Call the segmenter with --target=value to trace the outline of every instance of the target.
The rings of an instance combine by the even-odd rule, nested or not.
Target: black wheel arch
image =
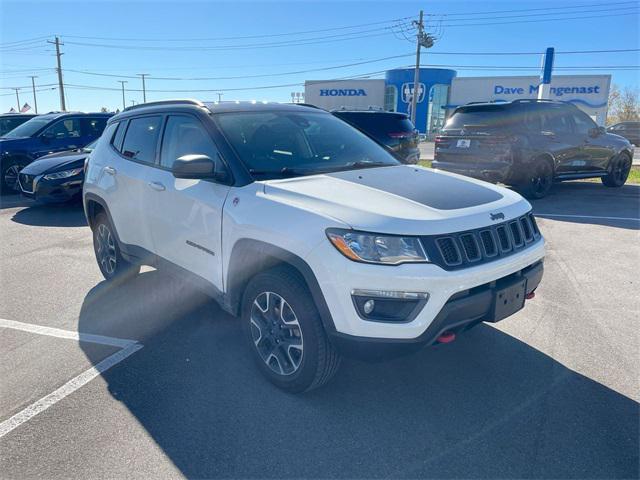
[[[242,300],[247,284],[256,274],[280,265],[284,265],[294,270],[299,274],[306,285],[320,314],[326,333],[335,332],[335,327],[329,310],[316,277],[308,263],[298,256],[278,246],[257,240],[244,238],[237,241],[233,247],[226,275],[226,292],[225,297],[226,309],[236,316],[240,314]]]

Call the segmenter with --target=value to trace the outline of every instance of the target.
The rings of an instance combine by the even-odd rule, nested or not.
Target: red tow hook
[[[443,333],[437,338],[437,342],[447,344],[445,343],[450,343],[454,341],[456,337],[455,333],[448,331]]]
[[[530,300],[534,298],[535,298],[535,291],[531,291],[533,292],[527,293],[525,297],[526,300]]]

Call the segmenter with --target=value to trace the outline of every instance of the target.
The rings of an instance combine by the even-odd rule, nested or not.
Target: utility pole
[[[424,32],[423,13],[421,9],[419,16],[419,20],[413,22],[417,29],[416,40],[417,38],[416,53],[416,62],[414,76],[413,92],[411,98],[411,120],[415,127],[416,124],[417,112],[417,104],[421,93],[426,97],[427,92],[421,92],[420,87],[420,61],[421,47],[430,48],[433,46],[435,40],[433,36]],[[424,132],[426,133],[429,127],[427,124]]]
[[[35,112],[37,115],[38,111],[37,100],[36,94],[35,83],[35,78],[39,78],[36,76],[30,76],[30,77],[32,81],[32,85],[34,104]]]
[[[142,80],[143,99],[143,103],[146,103],[146,96],[145,77],[148,76],[150,75],[148,74],[136,74],[140,76],[141,76]]]
[[[125,84],[129,82],[126,81],[119,81],[117,82],[121,83],[122,89],[122,97],[123,111],[126,107],[125,94]]]
[[[17,105],[17,110],[19,113],[21,109],[19,95],[19,88],[12,88],[14,89],[16,93]]]
[[[219,92],[217,92],[218,98],[218,103],[222,102],[221,101],[221,97],[223,96],[223,93]]]
[[[61,59],[60,46],[65,44],[61,44],[59,39],[56,35],[54,42],[48,41],[47,42],[55,45],[56,49],[57,63],[57,71],[59,88],[60,100],[61,111],[66,111],[64,88],[62,74]]]
[[[417,23],[418,31],[416,35],[417,39],[416,44],[416,61],[414,75],[413,92],[411,98],[412,101],[411,106],[411,120],[414,125],[416,125],[416,118],[417,102],[419,95],[419,74],[420,64],[421,44],[422,36],[424,35],[423,28],[424,28],[423,21],[423,10],[420,10],[419,19]]]

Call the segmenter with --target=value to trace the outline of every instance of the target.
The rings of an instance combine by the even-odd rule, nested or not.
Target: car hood
[[[24,144],[28,144],[32,140],[31,137],[22,137],[14,138],[0,137],[0,153],[3,153],[9,149],[20,148]]]
[[[422,235],[445,233],[483,227],[504,219],[514,218],[531,210],[530,204],[515,192],[481,181],[458,175],[415,166],[393,166],[387,167],[355,170],[281,180],[264,181],[264,195],[270,199],[314,211],[339,221],[355,229],[383,233]]]
[[[82,166],[89,153],[75,150],[52,154],[42,157],[26,166],[22,171],[23,173],[31,175],[38,175]]]

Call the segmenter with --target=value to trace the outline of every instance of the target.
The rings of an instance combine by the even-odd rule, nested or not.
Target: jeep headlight
[[[49,180],[53,180],[62,179],[74,176],[79,174],[85,169],[81,168],[72,169],[44,175],[44,179]]]
[[[329,239],[336,249],[349,259],[360,262],[393,265],[405,263],[420,263],[429,262],[419,238],[413,237],[379,234],[340,229],[328,229],[326,232]]]

